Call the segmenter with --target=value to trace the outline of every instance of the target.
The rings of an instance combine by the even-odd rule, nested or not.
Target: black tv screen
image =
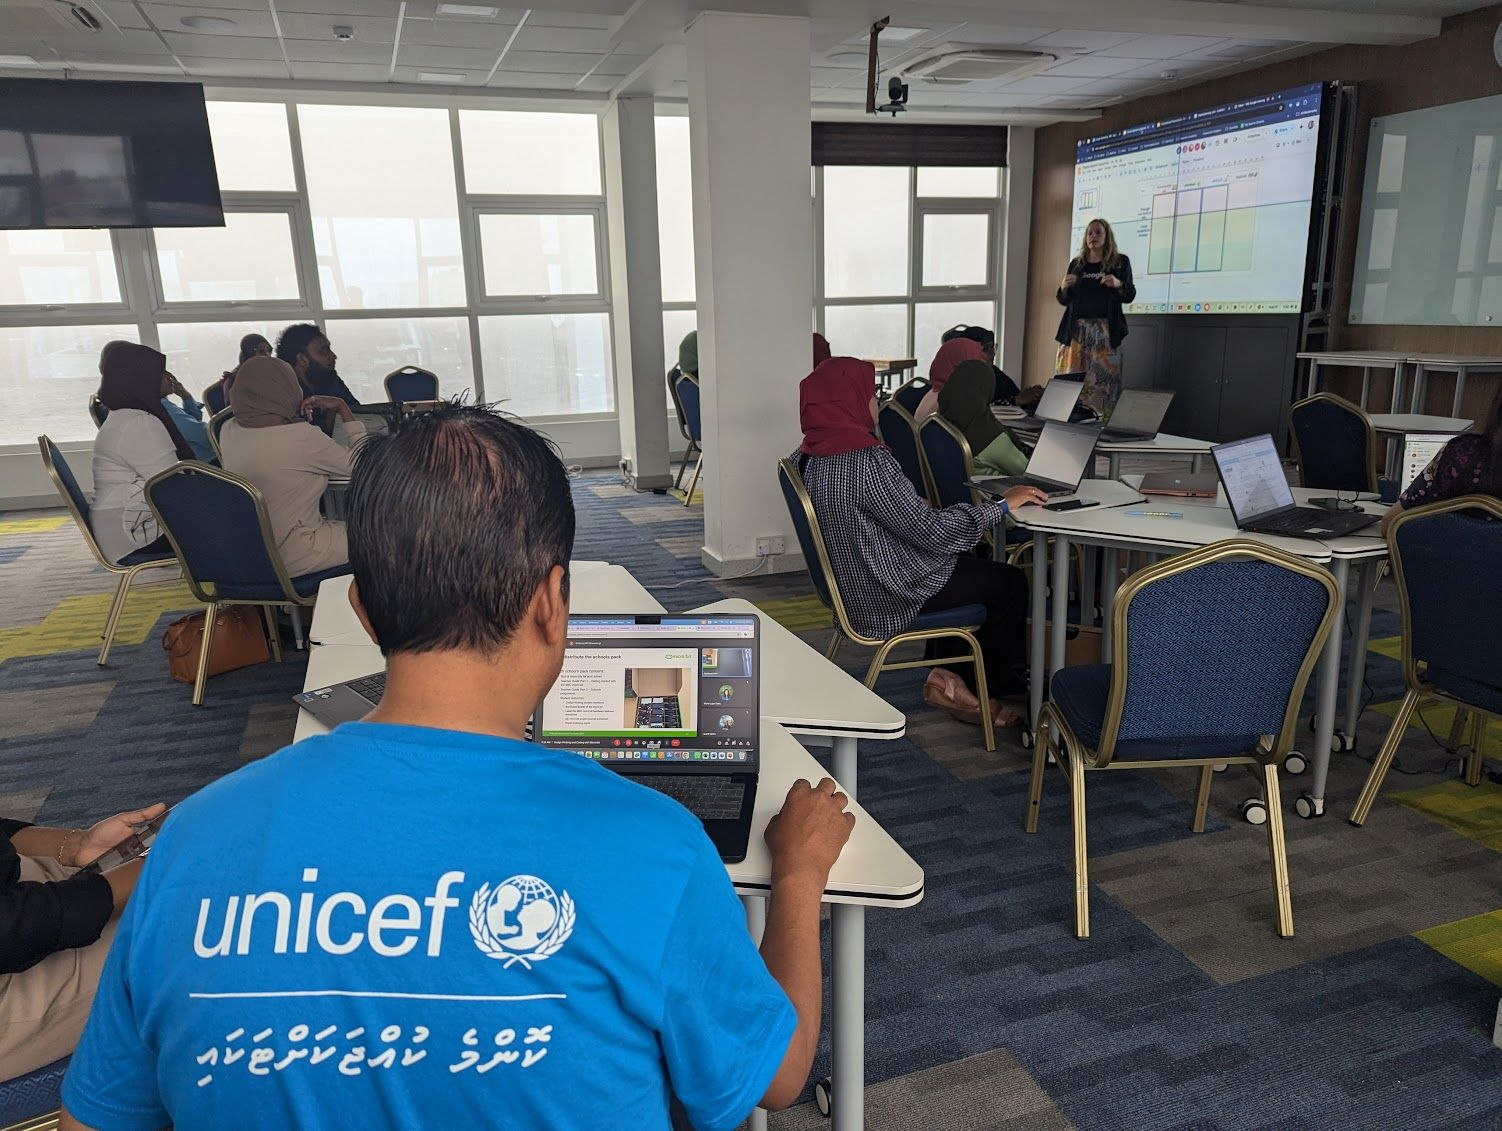
[[[36,79],[0,79],[0,229],[223,226],[224,221],[203,90],[200,84]]]

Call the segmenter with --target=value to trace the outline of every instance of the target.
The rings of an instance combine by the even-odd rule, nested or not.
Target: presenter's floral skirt
[[[1057,352],[1056,373],[1085,373],[1085,379],[1081,402],[1090,406],[1104,419],[1108,419],[1121,393],[1121,350],[1110,345],[1108,324],[1105,319],[1079,319],[1076,324],[1073,340],[1066,345],[1060,345]]]

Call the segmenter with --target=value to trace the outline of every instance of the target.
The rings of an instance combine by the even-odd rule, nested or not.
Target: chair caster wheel
[[[1242,802],[1241,807],[1242,816],[1249,824],[1256,825],[1265,824],[1268,818],[1266,806],[1262,798],[1248,798]]]
[[[1212,765],[1212,771],[1217,774],[1224,773],[1229,769],[1229,765],[1225,763],[1221,763]]]
[[[1021,730],[1019,735],[1021,746],[1025,749],[1032,749],[1035,741],[1034,734],[1031,728],[1024,726]]]
[[[815,1082],[814,1089],[814,1099],[821,1116],[827,1118],[831,1117],[832,1107],[831,1079],[826,1077]]]
[[[1303,793],[1296,798],[1294,806],[1297,815],[1305,819],[1310,819],[1323,816],[1325,811],[1324,805],[1322,801],[1317,802],[1310,794]]]
[[[1337,729],[1333,734],[1331,746],[1332,753],[1352,752],[1356,747],[1355,737]]]
[[[1298,775],[1304,773],[1308,767],[1307,759],[1300,753],[1296,751],[1290,751],[1281,767],[1284,772],[1293,775]]]

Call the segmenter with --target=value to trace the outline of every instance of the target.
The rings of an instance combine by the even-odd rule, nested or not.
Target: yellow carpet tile
[[[796,633],[814,629],[828,629],[831,622],[831,615],[816,595],[774,599],[757,602],[758,608],[786,628]]]
[[[102,593],[65,598],[37,624],[0,629],[0,662],[15,658],[98,648],[113,594]],[[134,588],[128,597],[115,637],[115,646],[142,644],[163,613],[174,611],[190,612],[200,607],[184,584]]]
[[[1389,792],[1386,797],[1438,821],[1461,835],[1502,852],[1502,785],[1485,780],[1473,789],[1457,778],[1408,790]],[[1380,813],[1375,813],[1372,819],[1380,819]]]
[[[28,518],[0,519],[0,536],[9,535],[43,533],[54,531],[71,521],[71,517],[65,514],[51,516]]]
[[[1502,911],[1495,911],[1417,932],[1415,937],[1455,962],[1497,985],[1502,985]]]
[[[1454,721],[1455,709],[1447,704],[1433,703],[1422,707],[1411,716],[1408,728],[1422,731],[1425,727],[1442,741],[1447,739]],[[1483,749],[1492,756],[1502,756],[1502,720],[1488,719],[1484,734]],[[1386,703],[1372,704],[1372,709],[1390,718],[1394,716],[1401,700],[1396,700]]]

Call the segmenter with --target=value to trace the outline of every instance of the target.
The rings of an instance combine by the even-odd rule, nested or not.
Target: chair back
[[[274,603],[293,603],[299,600],[278,551],[263,499],[254,485],[239,475],[196,461],[183,461],[153,476],[145,485],[145,498],[175,551],[196,597],[206,603],[216,600],[262,600]]]
[[[1166,560],[1136,573],[1121,587],[1113,610],[1112,679],[1098,755],[1100,764],[1108,762],[1116,743],[1136,740],[1245,739],[1248,751],[1264,736],[1273,736],[1273,760],[1281,760],[1293,738],[1297,713],[1309,675],[1338,614],[1336,590],[1328,572],[1291,554],[1245,539],[1229,539]]]
[[[936,414],[925,421],[919,430],[922,451],[933,489],[932,500],[936,506],[942,508],[975,501],[975,491],[965,483],[974,475],[972,455],[965,437],[949,422]]]
[[[383,382],[387,399],[394,403],[439,400],[439,381],[435,374],[419,367],[407,365],[387,374]]]
[[[1293,404],[1289,415],[1302,487],[1322,490],[1373,492],[1377,490],[1375,431],[1369,418],[1360,407],[1333,394],[1321,393]]]
[[[915,414],[919,405],[929,390],[930,384],[926,378],[916,377],[898,387],[893,393],[891,399],[897,403],[910,415]]]
[[[217,458],[223,464],[223,456],[220,444],[220,434],[225,424],[233,418],[233,409],[227,406],[213,414],[208,423],[207,430],[210,442]]]
[[[38,437],[39,448],[44,466],[76,525],[96,559],[108,569],[115,570],[115,564],[107,560],[99,548],[92,532],[90,502],[80,486],[68,462],[53,441],[46,434]]]
[[[894,400],[879,410],[877,425],[882,441],[892,452],[904,474],[912,484],[920,497],[932,500],[933,492],[929,485],[928,473],[919,442],[918,429],[910,413]]]
[[[830,610],[841,630],[854,639],[864,639],[851,632],[832,566],[812,502],[798,468],[792,459],[785,457],[778,462],[779,483],[804,558],[807,571],[821,602]]]
[[[686,437],[696,444],[702,443],[700,386],[697,378],[690,374],[683,373],[675,369],[677,376],[672,385],[676,393],[675,404],[679,414],[680,425],[683,429]]]
[[[683,405],[679,393],[677,385],[679,379],[682,375],[681,371],[676,365],[666,373],[666,384],[671,404],[681,432],[685,440],[692,441],[685,418]]]
[[[96,394],[90,394],[88,401],[88,412],[96,428],[101,428],[110,411],[98,398]]]
[[[1502,713],[1502,595],[1502,500],[1489,496],[1464,496],[1402,512],[1391,525],[1387,537],[1402,616],[1402,656],[1405,680],[1410,689],[1427,690],[1431,688],[1495,713]],[[1421,682],[1417,664],[1428,665]]]
[[[208,408],[211,418],[228,407],[227,397],[225,393],[222,380],[211,383],[203,392],[203,404]]]

